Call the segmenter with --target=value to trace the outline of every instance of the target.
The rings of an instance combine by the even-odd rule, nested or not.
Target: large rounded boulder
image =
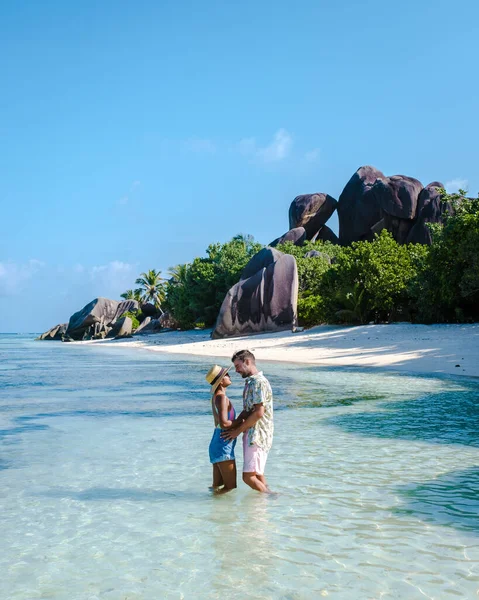
[[[112,323],[116,322],[116,320],[120,318],[127,312],[131,312],[136,313],[139,309],[139,305],[138,301],[129,299],[131,300],[126,300],[122,301],[118,304],[117,308],[111,322]]]
[[[382,172],[371,166],[363,166],[358,169],[345,186],[339,198],[337,207],[339,223],[339,240],[342,245],[348,245],[354,241],[369,240],[373,238],[372,227],[382,219],[381,208],[377,197],[371,190],[377,180],[386,178]]]
[[[338,203],[336,199],[327,194],[321,193],[298,195],[292,202],[289,209],[289,225],[291,230],[302,226],[305,230],[308,241],[315,235],[328,220],[336,209]]]
[[[306,240],[306,230],[302,227],[297,227],[290,230],[286,233],[281,236],[270,243],[270,247],[275,247],[286,242],[290,241],[295,245],[299,246],[303,245]]]
[[[212,336],[214,339],[272,331],[279,331],[293,328],[297,322],[298,275],[296,262],[293,256],[285,254],[271,248],[265,248],[253,256],[243,271],[240,281],[229,290],[222,304]]]
[[[53,327],[49,330],[38,337],[37,340],[57,341],[61,341],[67,329],[68,324],[59,324]]]
[[[325,224],[310,240],[314,242],[316,241],[329,242],[333,244],[339,244],[339,239],[337,235]]]
[[[408,235],[406,242],[411,243],[432,244],[431,232],[427,223],[439,223],[443,222],[445,212],[452,214],[454,209],[450,203],[442,201],[439,190],[445,187],[441,182],[436,181],[427,185],[421,192],[418,199],[417,218]]]
[[[66,330],[65,337],[74,340],[81,340],[86,332],[92,325],[101,324],[106,324],[111,323],[117,313],[120,302],[101,297],[93,300],[79,311],[71,316]]]
[[[420,194],[423,187],[420,181],[416,179],[402,175],[395,175],[390,177],[378,178],[372,187],[371,192],[376,199],[381,212],[381,218],[377,224],[373,225],[372,230],[374,232],[381,228],[386,228],[397,242],[402,244],[406,242],[407,238],[412,227],[417,214],[418,200]]]

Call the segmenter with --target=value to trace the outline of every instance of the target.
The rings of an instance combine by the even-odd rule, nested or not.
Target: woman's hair
[[[231,359],[233,363],[236,360],[241,360],[243,363],[246,359],[250,359],[254,364],[255,362],[255,358],[253,354],[248,350],[242,350],[235,352]]]

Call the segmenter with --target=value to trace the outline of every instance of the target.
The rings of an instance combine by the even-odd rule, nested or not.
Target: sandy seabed
[[[393,370],[421,373],[431,373],[479,377],[479,324],[420,325],[407,323],[355,326],[318,326],[302,332],[282,332],[215,340],[210,339],[210,331],[173,331],[114,342],[99,342],[104,343],[120,343],[133,347],[140,347],[156,352],[230,358],[235,351],[246,348],[254,352],[258,361],[279,361],[330,366],[387,368]]]

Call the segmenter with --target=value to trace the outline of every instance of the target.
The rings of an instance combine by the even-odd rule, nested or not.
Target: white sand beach
[[[355,326],[320,326],[298,333],[284,332],[217,340],[210,340],[210,331],[169,332],[121,342],[134,347],[141,347],[157,352],[230,358],[236,350],[247,348],[254,352],[258,361],[264,360],[314,364],[325,366],[371,367],[420,373],[433,373],[479,377],[479,324],[449,325],[419,325],[407,323]]]

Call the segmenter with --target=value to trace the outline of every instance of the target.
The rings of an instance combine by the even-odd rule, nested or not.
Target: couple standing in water
[[[209,448],[210,460],[213,466],[213,480],[212,489],[217,493],[225,493],[237,487],[236,482],[236,466],[234,450],[238,436],[243,432],[243,481],[254,490],[264,493],[270,493],[264,474],[268,453],[272,445],[273,435],[273,399],[271,387],[267,379],[256,367],[254,354],[247,350],[242,350],[235,353],[231,359],[236,372],[245,380],[243,395],[243,410],[237,417],[233,406],[227,396],[226,391],[231,382],[228,372],[231,367],[226,368],[215,365],[207,372],[206,379],[211,386],[212,400],[212,410],[215,424],[215,428]]]

